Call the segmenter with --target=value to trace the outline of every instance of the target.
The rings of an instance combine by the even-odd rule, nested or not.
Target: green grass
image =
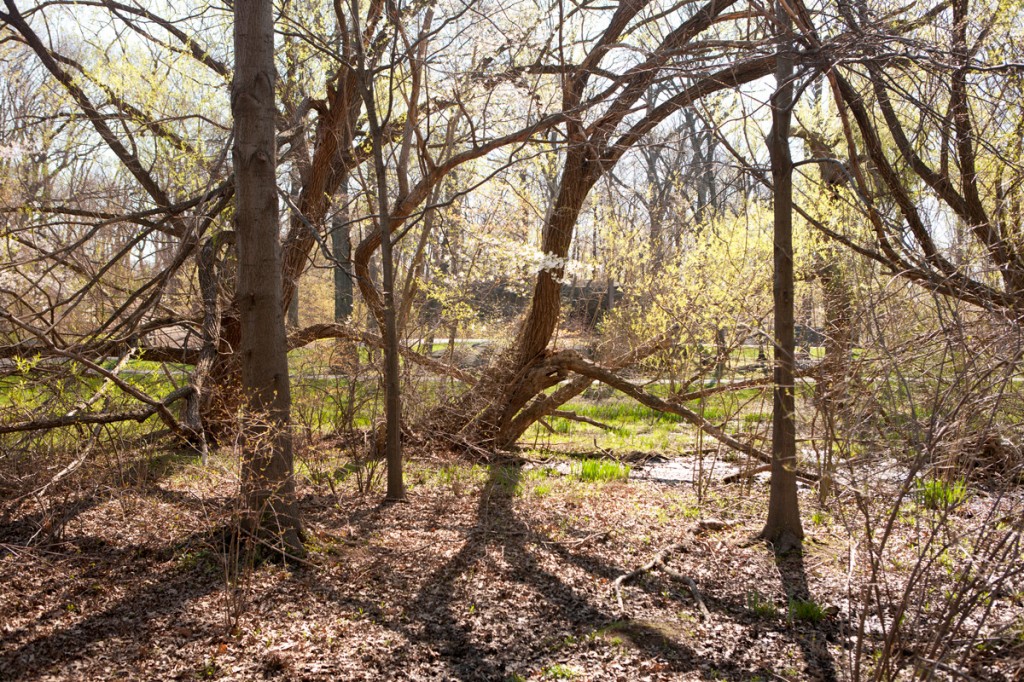
[[[967,494],[966,482],[962,479],[958,479],[952,482],[948,482],[940,479],[917,479],[914,486],[914,497],[918,504],[929,509],[938,510],[950,509],[957,506],[966,500]]]
[[[778,609],[772,600],[755,590],[746,594],[746,604],[749,611],[758,617],[768,619],[778,617]]]
[[[790,621],[798,621],[807,622],[815,624],[819,623],[826,618],[827,612],[823,607],[812,600],[790,599],[788,609]]]
[[[543,675],[545,679],[572,679],[577,676],[577,672],[572,668],[563,664],[554,664],[544,669]]]
[[[628,479],[632,467],[615,461],[595,459],[586,459],[572,465],[572,474],[581,480],[591,482],[604,482]]]
[[[682,417],[674,414],[660,412],[649,407],[630,401],[608,401],[599,403],[569,403],[566,407],[581,416],[604,422],[610,422],[629,423],[641,421],[674,423],[683,421]]]

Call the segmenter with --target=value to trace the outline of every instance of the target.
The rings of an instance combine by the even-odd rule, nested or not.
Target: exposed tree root
[[[622,591],[623,585],[657,569],[687,585],[704,619],[710,619],[710,613],[696,583],[689,577],[674,570],[667,565],[668,559],[674,554],[687,551],[690,546],[690,537],[683,541],[666,547],[661,550],[647,563],[627,573],[621,575],[614,580],[612,584],[616,596],[619,612],[623,613],[625,609]],[[704,531],[713,530],[721,530],[727,528],[728,524],[718,520],[705,520],[700,522],[691,530],[686,532],[688,536]]]

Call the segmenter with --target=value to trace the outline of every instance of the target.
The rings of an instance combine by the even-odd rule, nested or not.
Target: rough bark
[[[208,415],[212,392],[208,388],[212,371],[218,358],[222,319],[218,282],[218,252],[221,246],[234,238],[234,233],[222,233],[216,237],[207,239],[200,249],[197,260],[197,271],[203,307],[202,336],[202,347],[190,378],[192,393],[187,402],[183,421],[186,428],[191,432],[190,441],[200,454],[203,466],[207,464],[209,444],[203,415]]]
[[[291,435],[289,426],[290,394],[282,289],[278,197],[276,177],[276,122],[273,6],[270,0],[241,0],[234,5],[234,41],[236,65],[231,97],[235,136],[232,152],[236,181],[236,223],[238,262],[237,308],[239,312],[241,376],[245,403],[242,428],[242,493],[245,511],[242,527],[250,533],[265,538],[282,551],[295,554],[302,551],[302,529],[295,498]]]
[[[825,412],[831,414],[842,404],[843,380],[849,370],[852,348],[853,306],[853,295],[840,267],[832,258],[821,263],[817,269],[817,277],[822,284],[825,316],[824,343],[824,356],[817,369],[816,396]]]
[[[794,383],[795,355],[793,247],[792,243],[793,215],[792,177],[793,167],[789,146],[793,99],[793,55],[790,39],[791,23],[784,7],[779,3],[776,8],[776,18],[781,42],[776,58],[776,90],[771,101],[773,122],[768,140],[773,186],[774,245],[773,249],[774,267],[773,289],[774,317],[773,425],[770,491],[768,517],[761,535],[782,551],[800,546],[803,534],[799,512],[796,481],[796,445]]]
[[[349,219],[347,187],[348,181],[346,176],[339,184],[342,193],[340,199],[340,210],[333,221],[331,231],[331,242],[333,262],[334,298],[334,320],[336,324],[346,324],[353,313],[354,303],[354,291],[351,261],[352,248],[351,241],[351,223]],[[358,362],[358,350],[351,340],[339,337],[335,349],[335,357],[333,364],[340,369],[354,373]]]
[[[822,483],[819,487],[819,496],[823,499],[829,494],[834,466],[834,451],[841,420],[847,404],[853,344],[853,295],[841,269],[833,256],[821,262],[816,269],[816,276],[822,284],[825,316],[824,341],[824,357],[816,369],[815,402],[824,423],[824,445],[821,462]]]

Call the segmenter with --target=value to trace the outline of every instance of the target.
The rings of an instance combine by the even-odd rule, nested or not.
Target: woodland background
[[[360,679],[1019,679],[1024,672],[1022,317],[1024,313],[1024,66],[1020,3],[956,0],[899,5],[883,0],[541,2],[513,0],[192,3],[4,0],[0,15],[0,465],[1,678]]]

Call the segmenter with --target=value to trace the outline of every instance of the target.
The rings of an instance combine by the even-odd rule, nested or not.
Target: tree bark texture
[[[204,466],[208,463],[209,440],[206,431],[208,427],[203,418],[208,416],[211,402],[210,377],[219,356],[219,345],[221,338],[222,314],[219,294],[218,253],[222,244],[234,239],[234,233],[225,232],[204,241],[197,256],[197,273],[203,305],[202,346],[190,380],[193,393],[186,404],[184,423],[190,434],[190,441],[199,452]]]
[[[794,379],[795,359],[793,246],[792,242],[793,220],[792,176],[793,168],[789,144],[793,97],[793,55],[789,37],[791,26],[787,13],[780,3],[775,9],[780,45],[776,58],[776,90],[772,98],[773,123],[768,141],[774,192],[774,243],[773,248],[774,268],[773,289],[775,342],[774,350],[773,430],[770,492],[768,516],[762,536],[782,550],[798,547],[803,535],[797,496]]]
[[[354,310],[354,289],[351,259],[352,255],[351,230],[348,207],[348,178],[346,172],[339,183],[341,194],[339,201],[339,211],[332,222],[331,231],[331,243],[333,262],[334,300],[334,321],[338,324],[347,324]],[[355,376],[358,362],[358,349],[351,340],[339,338],[335,347],[335,357],[332,364],[338,368],[349,372],[350,376]]]
[[[381,328],[384,345],[384,380],[385,424],[384,455],[387,471],[386,500],[391,501],[405,500],[401,437],[401,411],[399,347],[397,327],[394,262],[392,235],[393,218],[389,195],[387,168],[382,147],[385,140],[384,130],[378,118],[372,76],[363,70],[362,92],[372,141],[376,186],[376,200],[379,212],[377,233],[381,251],[381,268],[383,295],[378,320]]]
[[[270,539],[281,550],[300,553],[302,530],[295,499],[291,435],[289,427],[290,394],[281,274],[281,256],[276,170],[276,125],[273,6],[270,0],[236,0],[234,11],[234,39],[236,66],[231,96],[234,131],[233,161],[236,180],[236,221],[238,264],[236,299],[240,322],[240,361],[245,410],[243,416],[242,493],[245,510],[244,528],[257,536]]]

